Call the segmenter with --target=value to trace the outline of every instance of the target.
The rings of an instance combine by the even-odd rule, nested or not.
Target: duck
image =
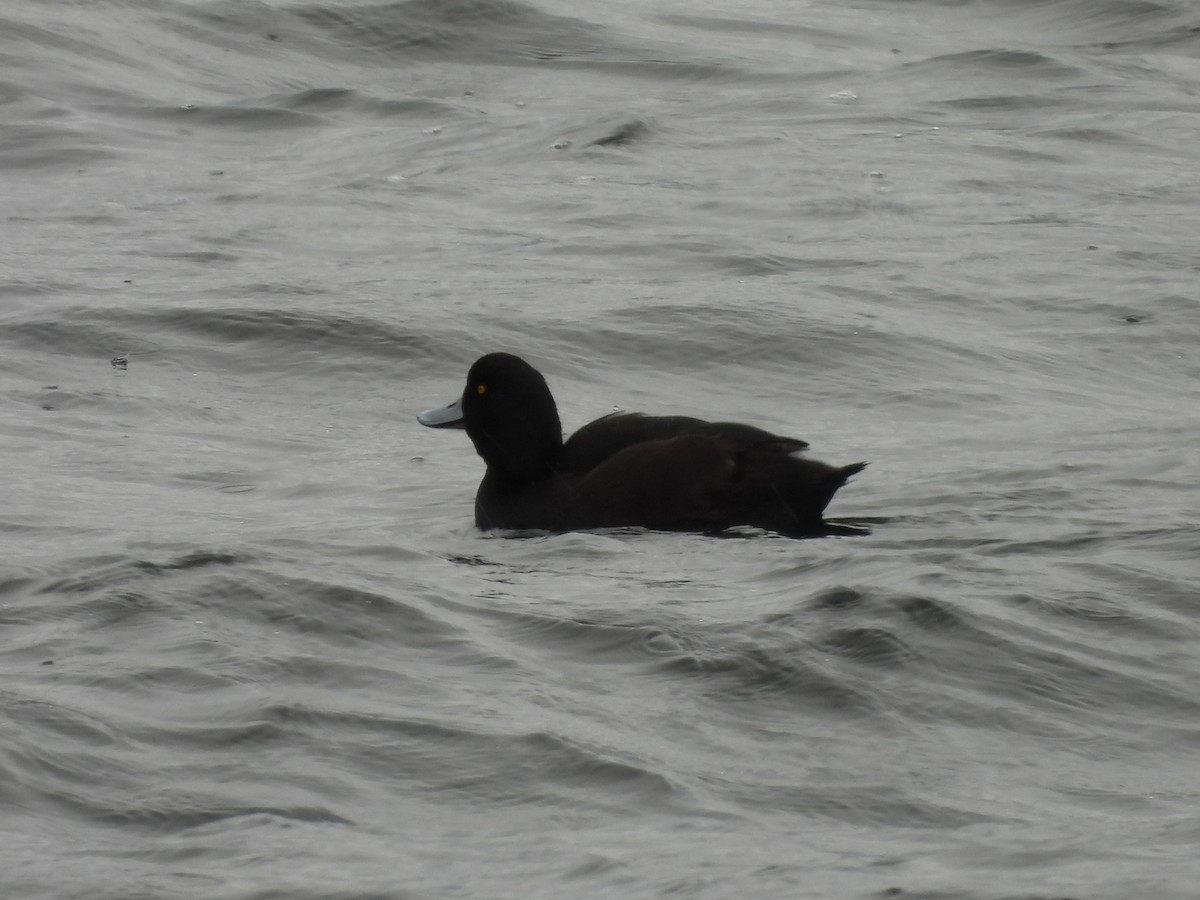
[[[751,425],[671,415],[659,416],[617,411],[586,424],[565,441],[557,406],[545,377],[519,355],[495,351],[479,358],[470,368],[462,395],[449,405],[420,412],[418,422],[430,428],[463,428],[487,467],[475,499],[475,525],[482,530],[565,532],[636,528],[716,534],[745,525],[792,538],[844,533],[822,517],[836,492],[867,465],[864,461],[835,466],[799,455],[809,447],[807,441],[781,436]]]

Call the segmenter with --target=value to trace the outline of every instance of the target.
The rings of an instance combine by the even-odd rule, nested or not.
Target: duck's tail
[[[821,533],[823,528],[823,512],[839,489],[854,475],[866,468],[866,462],[858,462],[842,466],[833,466],[820,461],[793,456],[787,457],[786,468],[781,465],[769,472],[768,487],[775,502],[759,501],[754,508],[760,511],[760,518],[750,522],[783,533]],[[769,511],[768,515],[761,515],[762,510]],[[772,463],[778,463],[779,459],[772,459]]]
[[[857,462],[837,468],[830,472],[829,479],[831,483],[835,483],[838,488],[844,485],[850,477],[863,471],[867,466],[868,462]]]

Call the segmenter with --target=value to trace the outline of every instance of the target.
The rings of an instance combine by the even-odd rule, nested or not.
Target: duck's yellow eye
[[[487,385],[480,383],[475,387],[477,395],[484,395],[487,391]]]

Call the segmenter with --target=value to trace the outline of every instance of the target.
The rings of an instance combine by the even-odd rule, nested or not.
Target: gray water
[[[394,4],[0,0],[0,673],[0,885],[6,898],[114,898],[1196,898],[1200,879],[1200,488],[1200,281],[1200,6],[1180,0],[1018,0],[708,4],[422,0]],[[818,459],[872,464],[833,500],[831,518],[870,525],[871,535],[810,540],[622,532],[517,537],[474,530],[471,504],[483,467],[463,435],[419,428],[414,413],[453,399],[475,357],[495,349],[521,353],[547,374],[569,431],[615,407],[745,421],[809,440]]]

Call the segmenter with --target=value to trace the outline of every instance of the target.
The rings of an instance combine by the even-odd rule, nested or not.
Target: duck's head
[[[506,353],[492,353],[478,359],[470,369],[462,398],[446,407],[422,412],[417,419],[428,427],[464,427],[490,472],[506,480],[525,482],[541,477],[550,470],[562,449],[562,430],[555,401],[543,376],[520,357]]]

